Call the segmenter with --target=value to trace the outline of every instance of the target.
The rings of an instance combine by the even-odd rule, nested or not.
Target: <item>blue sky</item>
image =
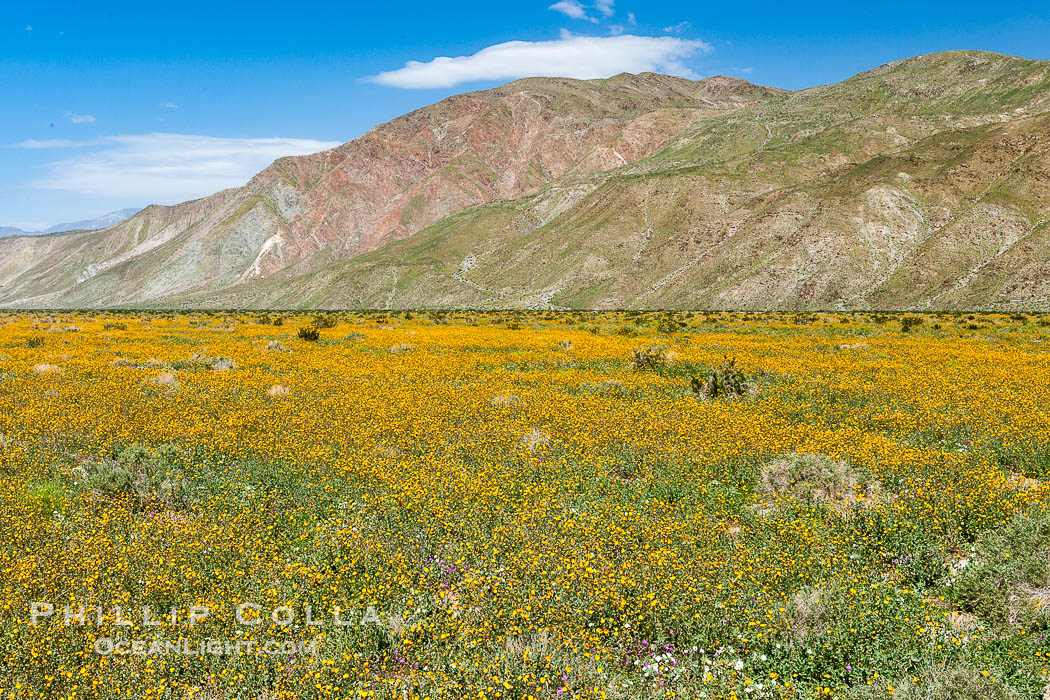
[[[971,2],[793,3],[713,3],[606,0],[483,2],[288,3],[263,0],[162,3],[55,2],[5,2],[0,14],[0,224],[30,229],[152,203],[174,203],[242,183],[278,156],[322,149],[357,137],[377,124],[455,93],[492,86],[529,72],[590,77],[624,71],[655,70],[699,77],[723,73],[792,90],[836,81],[891,60],[940,50],[974,48],[1050,60],[1050,2]]]

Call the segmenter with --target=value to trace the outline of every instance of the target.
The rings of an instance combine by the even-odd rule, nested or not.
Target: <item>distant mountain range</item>
[[[0,227],[0,237],[6,236],[29,235],[42,235],[79,230],[93,231],[111,227],[127,219],[140,211],[140,208],[130,208],[111,212],[94,219],[58,224],[41,231],[26,231],[13,227]]]
[[[1049,310],[1050,301],[1050,63],[975,51],[952,51],[897,61],[835,84],[790,93],[722,76],[695,82],[657,74],[621,75],[604,80],[526,79],[487,91],[458,95],[391,121],[338,148],[309,156],[281,159],[239,188],[171,207],[152,206],[103,231],[0,239],[0,305],[11,307],[386,308],[942,309]]]

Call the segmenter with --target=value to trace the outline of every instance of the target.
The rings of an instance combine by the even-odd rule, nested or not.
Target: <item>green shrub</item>
[[[171,446],[162,446],[154,451],[139,445],[133,445],[101,459],[85,461],[74,469],[75,484],[81,492],[89,492],[102,496],[125,495],[133,497],[141,506],[151,502],[158,502],[170,508],[179,508],[188,505],[191,501],[186,481],[177,463],[178,454]]]
[[[305,326],[307,327],[300,328],[297,335],[302,340],[312,342],[319,340],[320,336],[320,332],[318,328],[314,326]]]
[[[983,700],[1019,700],[1022,696],[1008,685],[992,677],[986,677],[976,669],[968,666],[945,667],[939,664],[916,676],[906,677],[896,681],[885,679],[886,683],[870,684],[858,684],[845,696],[850,700],[872,700],[890,698],[898,700],[970,700],[979,698]],[[886,689],[888,684],[894,689],[891,695]]]
[[[106,330],[115,330],[122,331],[127,330],[127,326],[125,323],[115,322],[109,322],[104,324],[103,329]]]
[[[129,491],[133,481],[132,473],[126,468],[115,461],[108,461],[104,460],[85,469],[81,482],[85,489],[102,494],[108,494]]]
[[[656,327],[657,333],[668,334],[673,334],[687,327],[687,323],[679,319],[672,313],[668,313],[657,321]]]
[[[1017,515],[1003,528],[986,533],[979,542],[972,560],[959,573],[952,588],[961,608],[1001,627],[1014,627],[1025,626],[1044,629],[1050,626],[1050,525],[1050,512],[1035,509]]]
[[[854,469],[849,463],[818,454],[791,454],[784,458],[772,461],[761,469],[759,490],[770,495],[791,495],[800,500],[834,504],[851,505],[857,501],[859,495],[874,497],[878,491],[878,484],[866,471]]]
[[[651,346],[644,349],[638,349],[634,350],[633,357],[631,364],[634,369],[640,371],[653,371],[661,369],[667,365],[668,361],[666,350],[662,347],[656,346]]]
[[[737,367],[735,358],[725,358],[719,367],[707,370],[703,375],[691,377],[691,387],[694,394],[702,400],[710,400],[718,398],[730,398],[743,396],[750,390],[751,386],[745,374]]]
[[[312,326],[317,329],[329,329],[334,327],[338,324],[338,320],[333,314],[323,314],[317,316],[313,321]]]
[[[914,328],[925,323],[922,318],[914,316],[904,316],[901,320],[901,326],[902,332],[908,333]]]

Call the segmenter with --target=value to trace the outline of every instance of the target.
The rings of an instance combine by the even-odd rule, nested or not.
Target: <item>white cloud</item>
[[[29,139],[13,145],[17,148],[30,149],[65,148],[72,148],[102,145],[102,141],[77,141],[66,139]]]
[[[595,7],[602,15],[609,17],[613,15],[615,11],[614,8],[615,0],[596,0]]]
[[[26,31],[32,31],[33,29],[32,25],[27,25],[25,28]]]
[[[338,142],[326,142],[307,139],[263,138],[224,138],[168,133],[104,137],[96,141],[73,142],[58,140],[24,142],[18,145],[25,148],[99,147],[95,150],[48,164],[48,175],[32,184],[39,189],[64,191],[101,197],[112,197],[138,202],[172,203],[209,195],[219,190],[242,185],[279,157],[312,153],[337,146]]]
[[[582,5],[576,0],[563,0],[551,5],[548,9],[559,12],[571,18],[576,19],[587,20],[593,22],[598,21],[587,15],[586,11]]]
[[[93,123],[97,120],[93,115],[72,113],[67,111],[66,115],[73,124]]]
[[[615,36],[623,34],[625,30],[625,26],[616,24],[609,27],[610,34]]]
[[[690,29],[692,24],[688,21],[683,21],[673,26],[664,27],[663,30],[666,33],[671,33],[680,34]]]
[[[178,109],[178,104],[171,102],[163,102],[159,104],[160,107],[170,109]]]
[[[713,48],[703,41],[664,37],[625,35],[602,37],[577,36],[564,34],[558,41],[513,41],[491,46],[469,56],[438,57],[426,62],[410,61],[401,69],[384,72],[370,78],[371,82],[402,88],[448,88],[465,82],[507,80],[536,76],[588,79],[608,77],[623,72],[636,73],[654,71],[695,78],[695,74],[684,64],[684,60],[696,55],[710,52]]]
[[[633,25],[637,24],[636,16],[635,16],[634,12],[628,12],[627,18],[629,23],[629,24]]]

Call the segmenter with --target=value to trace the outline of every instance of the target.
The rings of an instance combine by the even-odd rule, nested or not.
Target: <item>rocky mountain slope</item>
[[[559,183],[534,196],[472,208],[444,220],[411,238],[314,274],[207,296],[208,303],[227,305],[394,307],[484,307],[815,309],[1050,309],[1050,64],[979,52],[952,52],[914,58],[878,68],[840,83],[793,93],[739,111],[697,121],[656,156],[598,176]]]
[[[29,306],[116,305],[160,301],[178,294],[214,291],[283,274],[304,274],[362,254],[411,235],[453,213],[479,203],[528,195],[565,178],[583,177],[628,164],[655,153],[687,125],[703,117],[751,105],[783,92],[720,76],[697,82],[656,74],[620,75],[606,80],[526,79],[492,90],[455,96],[382,125],[364,136],[335,149],[309,156],[280,159],[244,186],[173,207],[152,206],[103,233],[0,240],[0,303]]]
[[[317,195],[287,226],[274,234],[263,211],[298,206],[235,190],[164,211],[154,207],[135,218],[159,221],[132,231],[121,226],[63,247],[44,268],[39,248],[21,252],[23,263],[8,263],[21,239],[0,242],[0,303],[29,306],[114,304],[205,307],[476,308],[1050,309],[1050,63],[962,50],[918,57],[876,68],[838,84],[783,95],[725,78],[696,84],[658,76],[623,76],[605,81],[522,81],[489,93],[463,96],[407,116],[418,134],[435,133],[435,119],[455,124],[459,100],[496,100],[502,115],[455,132],[472,134],[467,158],[443,157],[441,176],[406,159],[402,165],[427,173],[422,205],[399,209],[396,220],[381,215],[390,200],[353,195],[359,182],[377,182],[366,166],[348,178],[316,164],[338,160],[337,152],[279,162],[250,183],[246,191],[271,193],[279,186]],[[601,101],[607,130],[565,153],[565,114],[580,115],[582,96]],[[174,228],[184,232],[149,252],[97,271],[72,264],[70,251],[108,244],[110,261]],[[521,85],[560,86],[547,121],[530,120]],[[375,164],[393,148],[383,127],[342,149],[370,148]],[[354,221],[380,222],[369,229],[355,228],[328,208],[326,198],[356,202]],[[494,152],[514,170],[513,181],[485,172],[477,157]],[[256,258],[271,238],[297,232],[296,243]],[[216,211],[241,212],[229,227],[211,223]],[[523,124],[513,142],[496,125]],[[549,170],[528,175],[537,157]],[[205,228],[211,246],[193,245]],[[339,186],[306,185],[337,177]],[[218,261],[250,260],[246,268]],[[178,282],[189,269],[193,284]]]

